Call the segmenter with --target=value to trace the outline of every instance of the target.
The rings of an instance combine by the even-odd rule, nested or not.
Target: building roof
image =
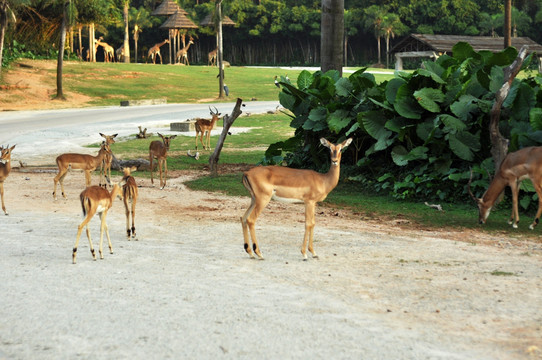
[[[480,36],[443,35],[418,34],[412,34],[393,46],[391,53],[429,51],[441,53],[451,53],[453,46],[459,42],[465,42],[470,44],[475,51],[487,50],[493,52],[501,52],[504,48],[504,38],[500,37]],[[536,52],[542,56],[542,46],[527,37],[513,37],[511,40],[512,46],[519,50],[524,45],[528,45],[528,52]]]
[[[201,26],[214,26],[213,15],[213,13],[209,13],[200,23]],[[232,26],[236,25],[234,21],[226,15],[223,15],[222,20],[222,25],[225,26]]]
[[[199,27],[193,22],[184,14],[180,12],[177,12],[170,16],[169,16],[167,20],[160,26],[160,28],[175,29],[194,29]]]
[[[177,13],[175,12],[180,12],[184,14],[186,16],[187,12],[181,8],[179,6],[175,1],[171,0],[164,0],[151,14],[151,15],[158,16],[167,16]]]

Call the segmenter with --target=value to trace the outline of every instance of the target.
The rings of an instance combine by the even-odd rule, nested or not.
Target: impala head
[[[9,144],[6,148],[0,147],[0,160],[7,161],[11,159],[11,153],[15,147],[17,145],[13,145],[10,149]]]
[[[215,115],[217,117],[221,115],[221,113],[219,113],[217,108],[215,107],[214,106],[215,111],[212,110],[210,106],[209,105],[210,114],[214,119]]]
[[[108,135],[104,135],[106,134],[99,133],[105,140],[105,142],[109,145],[115,143],[115,139],[114,138],[119,134]]]
[[[476,204],[479,210],[479,224],[485,224],[486,221],[489,215],[493,205],[493,203],[489,204],[489,203],[484,202],[483,197],[481,198],[476,198],[472,192],[471,187],[472,177],[473,173],[471,168],[470,174],[470,178],[468,184],[468,192],[469,194]]]
[[[176,138],[177,135],[165,136],[161,135],[163,134],[158,133],[158,134],[162,139],[165,147],[169,152],[170,144],[171,140],[175,138]]]
[[[112,152],[110,148],[109,144],[107,144],[104,140],[101,145],[100,152],[105,152],[107,154],[111,155],[112,153]]]
[[[331,164],[337,167],[340,163],[342,155],[342,150],[348,146],[352,141],[352,137],[346,140],[339,144],[335,145],[324,138],[320,139],[322,145],[330,149],[331,157]]]

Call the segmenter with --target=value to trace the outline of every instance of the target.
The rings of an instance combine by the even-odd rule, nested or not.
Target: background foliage
[[[475,52],[468,43],[458,43],[453,50],[453,56],[442,55],[436,62],[427,61],[422,68],[410,73],[399,73],[395,78],[379,83],[363,69],[347,77],[340,77],[336,71],[310,73],[306,71],[299,74],[295,85],[282,78],[283,91],[279,95],[280,103],[292,112],[291,126],[295,129],[295,137],[271,145],[266,153],[268,163],[285,161],[295,167],[311,167],[325,172],[328,166],[327,154],[318,146],[320,136],[338,142],[353,136],[354,142],[344,156],[348,175],[366,189],[390,194],[399,199],[415,198],[453,201],[467,198],[465,187],[472,167],[475,173],[474,190],[480,194],[488,187],[487,174],[494,172],[490,151],[491,147],[488,131],[489,113],[497,91],[503,84],[503,68],[513,62],[518,51],[512,47],[495,54],[487,51]],[[522,79],[515,79],[501,115],[501,133],[511,140],[509,151],[542,143],[542,95],[540,88],[542,79],[536,72]],[[526,194],[522,200],[522,205],[528,208],[533,194]],[[523,65],[528,68],[530,56]]]

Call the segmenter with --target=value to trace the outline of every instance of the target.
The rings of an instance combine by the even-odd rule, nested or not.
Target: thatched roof
[[[393,46],[391,52],[395,53],[425,51],[431,51],[439,53],[451,53],[453,46],[459,42],[465,42],[470,44],[475,51],[480,51],[485,50],[493,52],[501,52],[504,48],[504,38],[500,37],[480,36],[441,35],[419,34],[412,34]],[[519,50],[523,45],[529,45],[528,52],[536,52],[542,55],[542,46],[527,37],[513,37],[511,40],[513,46]]]
[[[199,27],[193,22],[184,14],[180,12],[177,12],[170,16],[169,16],[167,20],[160,26],[160,28],[175,29],[195,29]]]
[[[186,11],[179,7],[179,6],[175,1],[171,0],[164,0],[151,14],[151,15],[158,16],[167,16],[177,13],[175,12],[180,12],[186,15],[187,13]]]
[[[212,13],[209,13],[200,23],[201,26],[214,26],[213,15]],[[222,25],[225,26],[234,26],[236,25],[234,21],[229,18],[228,16],[224,15],[222,21]]]

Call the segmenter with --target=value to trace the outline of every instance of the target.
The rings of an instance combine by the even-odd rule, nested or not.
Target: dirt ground
[[[437,359],[542,359],[542,245],[505,234],[490,236],[473,230],[447,231],[420,228],[401,219],[364,219],[343,210],[318,206],[315,233],[315,249],[321,257],[303,262],[299,250],[304,233],[303,206],[271,203],[256,224],[265,261],[252,260],[244,253],[240,218],[251,201],[247,199],[189,190],[182,183],[201,174],[182,171],[169,172],[168,186],[163,190],[151,186],[149,179],[136,175],[140,193],[136,216],[137,241],[125,239],[125,217],[122,202],[117,199],[107,218],[115,253],[111,254],[104,245],[104,260],[92,261],[84,231],[79,244],[77,265],[70,264],[78,224],[82,221],[79,198],[85,175],[73,170],[65,179],[68,200],[52,200],[54,169],[14,168],[5,183],[5,202],[10,215],[1,217],[0,261],[2,304],[0,308],[0,359],[107,358],[282,358]],[[22,92],[19,109],[32,109],[34,97],[49,96],[47,88],[35,90],[32,81],[39,76],[22,67],[19,76],[29,88],[8,91]],[[90,231],[96,249],[99,241],[98,219],[91,221]]]

